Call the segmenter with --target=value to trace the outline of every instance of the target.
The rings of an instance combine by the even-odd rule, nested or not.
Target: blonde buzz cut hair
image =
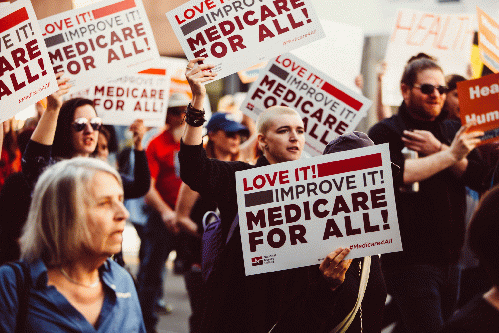
[[[41,258],[48,267],[56,267],[75,260],[78,254],[85,250],[85,245],[91,240],[86,220],[87,216],[87,207],[91,202],[90,183],[97,172],[105,172],[115,177],[118,182],[122,187],[121,178],[116,170],[104,161],[94,158],[77,157],[59,162],[46,169],[39,178],[34,190],[27,220],[20,239],[21,249],[21,259],[31,262]]]
[[[268,130],[271,124],[273,119],[280,116],[289,115],[295,115],[301,118],[298,112],[291,108],[284,106],[274,106],[269,108],[268,108],[257,117],[256,125],[257,133],[261,134],[265,134]]]

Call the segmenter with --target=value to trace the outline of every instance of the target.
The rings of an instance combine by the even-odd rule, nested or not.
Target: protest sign
[[[39,21],[40,27],[44,36],[50,59],[55,72],[64,71],[75,89],[82,89],[100,83],[104,83],[127,74],[132,74],[152,67],[152,61],[157,60],[159,56],[151,28],[144,9],[141,0],[106,0],[81,8],[76,9],[52,16]]]
[[[47,50],[44,43],[31,2],[27,0],[21,0],[0,9],[0,122],[10,118],[20,111],[58,90],[57,82],[54,73],[51,68]]]
[[[347,258],[353,258],[398,251],[402,250],[394,195],[388,144],[374,146],[289,162],[237,172],[236,176],[239,222],[246,275],[250,275],[318,264],[331,252],[340,246],[352,249]]]
[[[478,45],[481,59],[485,65],[495,73],[499,72],[499,44],[498,40],[499,34],[499,24],[488,15],[484,11],[477,7],[478,33],[478,38],[479,42]]]
[[[166,14],[171,25],[188,59],[199,57],[206,57],[205,63],[216,65],[212,70],[218,74],[217,80],[273,57],[316,40],[324,37],[324,33],[310,0],[243,0],[237,1],[215,0],[192,0]]]
[[[320,155],[328,143],[337,136],[349,131],[353,131],[359,122],[365,115],[372,102],[363,96],[354,92],[335,80],[290,53],[281,55],[269,62],[257,81],[252,86],[241,106],[241,110],[255,121],[259,114],[269,107],[277,105],[285,105],[298,111],[304,122],[306,134],[305,150],[313,156]]]
[[[256,81],[259,75],[261,69],[265,68],[267,64],[267,62],[263,62],[258,64],[257,64],[250,67],[244,70],[238,72],[238,75],[242,83],[246,84],[249,83]]]
[[[383,104],[388,105],[400,105],[402,98],[400,90],[400,82],[405,65],[410,58],[418,53],[423,52],[431,56],[436,57],[445,74],[458,74],[466,77],[469,64],[474,31],[473,26],[475,16],[466,14],[440,14],[423,12],[412,10],[399,10],[388,45],[385,60],[387,65],[385,74],[383,78]]]
[[[165,68],[151,68],[135,74],[127,75],[104,84],[99,84],[94,86],[70,95],[69,97],[84,97],[93,100],[95,109],[99,117],[101,117],[104,124],[115,125],[129,125],[136,119],[144,119],[144,126],[157,127],[164,127],[167,111],[170,80],[169,74]]]
[[[355,26],[324,20],[320,20],[322,26],[325,31],[326,37],[300,48],[292,50],[291,53],[303,60],[312,66],[320,70],[339,82],[356,92],[360,92],[359,88],[355,85],[355,77],[360,75],[362,59],[364,40],[364,34],[361,28]]]
[[[458,82],[457,85],[459,100],[460,115],[462,124],[466,124],[475,121],[476,125],[472,126],[469,131],[479,130],[486,132],[482,139],[481,144],[489,142],[499,135],[499,73],[495,73],[478,79]]]

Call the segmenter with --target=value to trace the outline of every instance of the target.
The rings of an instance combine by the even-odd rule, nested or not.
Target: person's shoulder
[[[499,312],[483,299],[482,295],[478,295],[467,304],[447,322],[439,333],[480,332],[487,332],[495,330],[499,322]]]
[[[368,131],[368,135],[375,144],[379,144],[381,143],[388,142],[395,137],[399,138],[401,136],[399,132],[401,131],[398,125],[400,121],[398,115],[393,115],[392,117],[384,119],[372,126]]]

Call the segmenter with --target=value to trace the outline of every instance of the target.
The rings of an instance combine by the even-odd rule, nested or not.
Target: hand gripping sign
[[[394,197],[388,144],[358,149],[252,169],[236,173],[238,208],[241,237],[246,275],[250,275],[318,264],[332,251],[339,247],[347,247],[351,249],[348,258],[355,258],[378,254],[401,251],[402,249]]]
[[[212,70],[218,73],[217,80],[290,50],[324,37],[324,33],[310,0],[192,0],[166,14],[171,25],[186,55],[189,60],[198,57],[206,57],[205,63],[216,65]]]
[[[305,126],[306,136],[305,150],[313,156],[320,155],[328,143],[337,136],[349,131],[353,131],[359,122],[365,115],[372,102],[363,96],[354,92],[325,74],[293,55],[287,53],[277,57],[268,63],[266,68],[262,70],[259,78],[252,86],[241,106],[242,111],[255,120],[261,112],[269,107],[277,105],[285,105],[298,111],[302,118]]]
[[[477,130],[484,131],[485,133],[480,144],[489,143],[495,138],[499,136],[499,73],[488,75],[478,79],[459,82],[457,84],[457,89],[459,98],[460,116],[463,125],[472,122],[476,122],[476,125],[472,126],[468,131],[473,131]]]
[[[387,66],[386,72],[383,78],[383,103],[387,105],[400,105],[402,98],[400,91],[400,82],[405,65],[412,56],[422,52],[437,58],[445,74],[458,74],[465,76],[469,65],[474,31],[473,26],[475,19],[473,15],[465,14],[445,14],[429,13],[405,9],[399,11],[395,22],[393,31],[389,41],[385,58]]]
[[[52,64],[55,72],[65,71],[75,89],[82,89],[98,83],[103,83],[127,74],[133,74],[151,67],[153,61],[159,59],[159,55],[148,19],[141,0],[104,0],[86,7],[76,9],[52,16],[39,21]]]
[[[24,0],[19,1],[0,8],[0,122],[10,118],[20,111],[58,90],[55,74],[51,68],[46,48],[38,26],[37,19],[30,1]]]
[[[93,100],[97,113],[102,119],[104,124],[117,125],[131,125],[135,119],[144,119],[144,126],[153,127],[164,127],[167,111],[170,81],[170,76],[165,68],[151,68],[135,74],[127,75],[115,80],[110,81],[104,84],[99,84],[85,90],[77,92],[69,97],[85,97]]]

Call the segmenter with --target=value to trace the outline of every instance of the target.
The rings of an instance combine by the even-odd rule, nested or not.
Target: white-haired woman
[[[201,332],[269,332],[290,305],[306,297],[317,298],[317,304],[327,304],[335,290],[343,281],[351,260],[343,260],[350,250],[340,248],[333,251],[323,263],[319,269],[315,266],[311,268],[302,268],[245,277],[240,236],[236,227],[206,285],[207,292]],[[258,143],[264,154],[255,165],[242,162],[225,162],[208,158],[202,146],[202,125],[204,121],[202,108],[206,90],[203,84],[217,76],[210,70],[215,66],[199,63],[205,58],[197,58],[190,61],[187,67],[186,76],[193,92],[193,99],[187,110],[186,117],[186,126],[179,156],[182,180],[203,197],[213,199],[218,205],[222,221],[223,239],[227,236],[237,213],[237,194],[235,176],[236,171],[283,162],[297,160],[301,157],[305,141],[304,125],[302,119],[296,111],[287,107],[278,106],[267,109],[257,120]],[[316,314],[318,318],[318,325],[329,318],[328,308],[320,308]]]
[[[105,162],[95,159],[78,157],[54,164],[41,175],[36,185],[27,221],[21,239],[21,262],[0,267],[0,332],[28,331],[41,332],[145,332],[140,306],[132,278],[128,272],[108,258],[121,250],[122,234],[129,214],[123,204],[123,187],[119,174]]]

